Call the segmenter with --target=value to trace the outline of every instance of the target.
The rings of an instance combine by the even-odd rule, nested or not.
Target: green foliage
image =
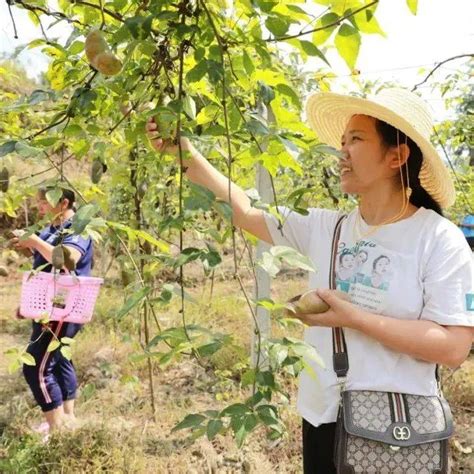
[[[351,71],[355,69],[358,53],[365,34],[383,34],[375,16],[377,3],[360,0],[315,2],[328,8],[316,22],[301,6],[284,2],[235,0],[231,7],[220,0],[201,2],[141,2],[118,0],[100,3],[58,1],[58,21],[70,20],[71,33],[64,44],[38,37],[26,47],[43,51],[51,61],[42,84],[29,84],[19,70],[7,63],[0,65],[0,103],[2,107],[0,157],[10,176],[8,189],[0,194],[0,212],[16,218],[25,198],[33,195],[47,171],[49,189],[46,198],[56,204],[65,186],[76,191],[80,202],[70,231],[101,241],[104,253],[110,251],[124,275],[124,297],[109,312],[115,324],[132,324],[132,314],[142,312],[136,326],[153,314],[157,327],[146,326],[148,344],[133,359],[164,367],[184,357],[194,356],[200,363],[215,365],[220,351],[234,345],[232,336],[187,323],[185,303],[196,302],[184,287],[184,272],[190,264],[199,264],[207,277],[221,266],[223,248],[235,242],[231,206],[206,189],[183,179],[187,158],[184,152],[179,161],[152,149],[145,134],[145,122],[153,116],[162,126],[161,134],[165,137],[187,136],[217,169],[248,190],[253,205],[281,218],[274,205],[262,203],[254,188],[256,164],[262,164],[274,179],[277,202],[305,215],[309,206],[348,208],[354,204],[340,193],[334,157],[338,152],[319,143],[313,132],[302,122],[303,96],[314,89],[328,89],[328,81],[314,79],[332,75],[325,51],[334,46]],[[310,368],[308,361],[320,362],[314,349],[299,341],[284,337],[265,346],[269,366],[250,368],[243,362],[239,383],[247,392],[244,402],[186,417],[175,429],[191,429],[195,436],[204,435],[210,439],[229,430],[240,446],[257,427],[263,427],[271,439],[284,433],[275,396],[286,398],[280,379]],[[101,28],[108,45],[124,65],[119,74],[108,77],[91,68],[84,54],[84,38],[92,29]],[[311,261],[286,247],[273,247],[257,264],[274,277],[284,264],[314,272]],[[181,299],[180,326],[161,329],[156,310],[167,308],[174,296]],[[297,65],[312,56],[320,61],[312,76],[299,74]],[[34,22],[45,15],[46,2],[27,2]],[[52,341],[48,350],[59,350],[70,359],[72,340]],[[30,361],[26,351],[10,352],[14,369]],[[277,314],[285,305],[268,299],[253,302]],[[26,472],[30,465],[20,447],[12,463]],[[174,275],[177,284],[157,278],[164,268]],[[281,41],[293,51],[284,59],[276,46]],[[182,236],[189,231],[195,243],[184,246]],[[72,162],[88,173],[65,171]],[[38,168],[38,180],[30,175],[30,166]],[[417,1],[408,1],[409,8],[416,14]],[[29,233],[39,229],[40,222],[28,228]],[[290,323],[283,318],[276,319],[284,326]],[[180,235],[179,249],[172,245]]]
[[[47,444],[41,442],[38,435],[19,433],[4,432],[4,439],[10,441],[2,447],[6,455],[0,457],[0,472],[5,473],[32,472],[44,474],[55,472],[86,472],[92,469],[107,472],[143,472],[147,469],[143,464],[143,451],[135,439],[127,439],[127,434],[115,433],[100,425],[80,428],[63,436],[59,434],[52,435]]]
[[[273,246],[269,251],[263,253],[261,261],[256,263],[267,272],[270,276],[275,277],[280,270],[283,263],[285,263],[294,268],[300,268],[307,271],[316,271],[310,259],[300,254],[294,249],[284,246]]]
[[[149,293],[152,288],[145,286],[138,291],[132,294],[132,295],[119,310],[116,317],[119,319],[123,318],[126,315],[134,308],[141,303],[144,299]]]
[[[295,377],[304,369],[314,373],[308,363],[309,359],[321,365],[321,360],[313,347],[295,339],[285,337],[280,340],[270,340],[264,350],[264,356],[269,362],[269,369],[248,368],[241,375],[241,387],[253,386],[252,395],[246,399],[244,403],[234,403],[221,410],[207,410],[202,413],[189,414],[173,428],[173,432],[190,428],[193,437],[206,435],[210,441],[219,433],[232,432],[239,447],[243,444],[250,433],[259,427],[264,428],[269,439],[274,439],[282,436],[286,430],[280,418],[278,406],[272,400],[278,396],[283,399],[289,399],[284,387],[279,380],[285,374]]]
[[[418,4],[418,0],[406,0],[408,6],[413,15],[416,15],[417,13]]]
[[[36,364],[34,359],[31,354],[27,353],[25,349],[10,348],[3,352],[7,358],[8,362],[8,372],[11,373],[16,372],[24,364],[32,366]]]
[[[232,340],[231,336],[226,334],[214,333],[204,327],[197,325],[187,325],[189,326],[171,328],[163,331],[149,342],[144,355],[136,357],[135,360],[140,360],[145,357],[151,357],[157,360],[159,365],[164,367],[172,362],[180,360],[183,354],[188,355],[193,352],[198,358],[205,358],[211,356],[225,346],[230,344]]]
[[[354,70],[355,64],[359,51],[361,40],[359,31],[355,28],[347,24],[343,24],[339,29],[335,39],[335,44],[338,51],[345,61],[350,69]]]
[[[448,209],[447,215],[454,223],[460,223],[465,215],[474,213],[474,140],[474,88],[470,80],[474,65],[469,64],[465,67],[453,73],[440,83],[434,83],[432,87],[439,89],[446,102],[446,106],[449,110],[453,110],[457,112],[441,123],[437,125],[435,141],[449,165],[456,189],[457,198],[453,206]]]

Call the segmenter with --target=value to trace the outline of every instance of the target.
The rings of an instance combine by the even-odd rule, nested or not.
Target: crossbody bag
[[[341,397],[336,426],[334,459],[338,474],[354,473],[375,474],[441,474],[448,473],[448,440],[453,432],[452,415],[447,401],[442,396],[423,396],[411,394],[363,390],[345,390],[345,382],[349,367],[349,362],[346,342],[342,328],[333,328],[333,367],[341,388]],[[335,290],[335,267],[339,237],[343,220],[347,216],[342,216],[337,222],[332,242],[330,274],[330,288]]]

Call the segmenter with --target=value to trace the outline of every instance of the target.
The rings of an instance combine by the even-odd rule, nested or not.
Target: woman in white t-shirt
[[[250,200],[241,188],[231,183],[233,223],[270,244],[291,246],[313,261],[319,272],[309,273],[309,288],[319,288],[318,293],[331,307],[326,313],[305,315],[305,341],[314,346],[325,362],[326,369],[312,363],[317,378],[301,373],[297,407],[303,418],[303,452],[305,473],[335,473],[333,461],[334,430],[339,402],[340,387],[332,367],[332,327],[343,327],[350,361],[345,389],[376,390],[427,395],[438,394],[435,373],[436,363],[456,368],[465,360],[471,348],[474,304],[474,277],[471,253],[461,231],[442,215],[442,210],[453,203],[455,196],[453,183],[441,159],[429,140],[432,127],[431,117],[425,103],[416,95],[401,89],[385,89],[371,100],[329,93],[316,94],[309,98],[306,109],[309,123],[321,141],[342,149],[344,157],[339,164],[342,192],[359,196],[359,206],[348,214],[342,225],[338,248],[336,274],[345,278],[337,280],[339,287],[350,294],[352,303],[341,299],[328,288],[331,246],[335,225],[342,214],[338,211],[313,208],[304,216],[284,207],[278,207],[284,219],[281,226],[275,217],[251,206]],[[228,179],[209,164],[186,138],[180,142],[187,156],[186,175],[192,181],[208,188],[219,198],[228,201]],[[178,153],[175,145],[156,136],[160,128],[151,120],[146,128],[156,149]],[[339,267],[340,256],[350,255],[360,257],[350,269]]]

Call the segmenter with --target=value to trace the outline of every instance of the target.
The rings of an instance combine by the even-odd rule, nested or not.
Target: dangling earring
[[[400,149],[399,130],[397,130],[397,155],[399,167],[401,183],[402,187],[405,191],[402,195],[402,208],[400,212],[400,214],[404,212],[407,205],[407,203],[404,199],[408,199],[407,190],[407,188],[405,188],[402,166],[401,162]]]
[[[408,163],[409,156],[408,156],[406,162],[405,160],[406,174],[407,181],[406,194],[406,195],[408,202],[412,194],[412,189],[410,186],[409,174]],[[407,135],[405,133],[405,144],[406,148],[408,147],[407,143],[407,139],[408,139]]]

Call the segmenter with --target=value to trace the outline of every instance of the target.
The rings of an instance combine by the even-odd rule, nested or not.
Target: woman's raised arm
[[[181,145],[184,156],[183,165],[187,178],[193,182],[202,186],[213,192],[217,198],[222,199],[229,204],[229,179],[212,166],[193,146],[187,138],[181,138]],[[231,188],[232,208],[234,221],[234,225],[247,231],[263,241],[273,244],[271,236],[265,221],[263,211],[252,207],[250,199],[240,187],[231,181]],[[159,128],[153,119],[150,119],[146,126],[148,135],[153,146],[159,152],[166,152],[174,154],[178,157],[178,146],[171,143],[171,141],[159,138]]]

